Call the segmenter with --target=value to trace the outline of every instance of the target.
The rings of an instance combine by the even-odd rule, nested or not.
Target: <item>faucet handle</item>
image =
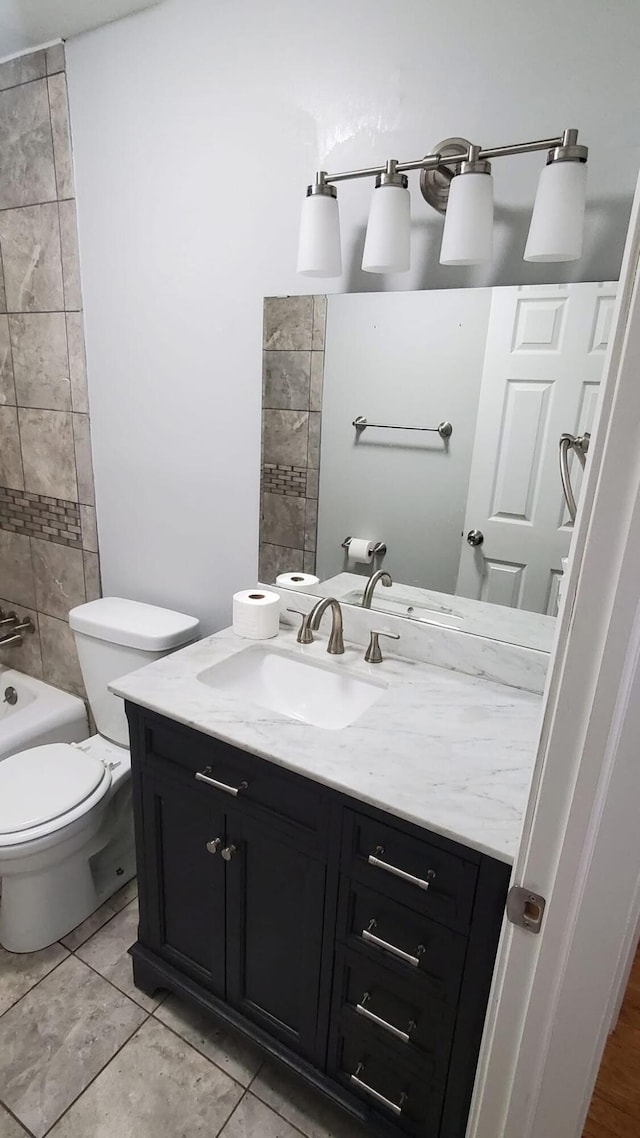
[[[391,639],[399,640],[401,635],[381,630],[371,630],[370,635],[370,641],[364,658],[365,662],[377,664],[382,662],[383,658],[379,643],[379,637],[384,636]]]
[[[291,608],[285,609],[289,613],[301,616],[303,618],[297,635],[297,642],[301,644],[310,644],[314,642],[313,633],[312,633],[308,619],[309,614],[302,611]]]

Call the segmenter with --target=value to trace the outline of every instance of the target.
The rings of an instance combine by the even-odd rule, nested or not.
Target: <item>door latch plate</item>
[[[506,909],[507,918],[513,924],[535,934],[540,933],[546,902],[546,898],[521,886],[513,886],[508,893]]]

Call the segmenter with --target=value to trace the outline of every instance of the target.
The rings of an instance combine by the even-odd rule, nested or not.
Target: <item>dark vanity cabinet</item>
[[[261,1045],[268,1054],[289,1066],[380,1135],[414,1134],[427,1138],[463,1138],[509,878],[508,866],[356,801],[272,763],[129,704],[140,907],[139,940],[131,949],[136,984],[148,993],[162,986],[185,996]]]

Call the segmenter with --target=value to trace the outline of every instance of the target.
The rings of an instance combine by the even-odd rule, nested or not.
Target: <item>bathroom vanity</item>
[[[112,688],[126,699],[130,727],[140,904],[139,939],[131,950],[136,984],[149,993],[162,986],[187,998],[253,1040],[380,1135],[464,1136],[513,853],[516,849],[537,741],[540,701],[536,695],[392,655],[376,668],[362,662],[362,648],[349,643],[344,656],[328,658],[324,638],[300,648],[292,631],[281,631],[277,640],[256,646],[223,632],[119,681]],[[334,684],[372,684],[369,706],[339,730],[300,721],[255,702],[244,700],[230,685],[229,674],[249,675],[269,657],[291,672],[290,693],[309,668],[332,673]]]

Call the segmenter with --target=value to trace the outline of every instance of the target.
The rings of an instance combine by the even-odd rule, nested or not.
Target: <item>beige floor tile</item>
[[[132,962],[127,950],[137,941],[138,912],[137,901],[133,900],[87,941],[76,950],[78,956],[147,1011],[153,1011],[163,999],[163,992],[160,990],[151,998],[134,986]]]
[[[70,950],[74,951],[134,899],[137,895],[137,880],[134,878],[119,890],[81,924],[60,940]]]
[[[300,1138],[300,1132],[294,1128],[286,1121],[248,1092],[244,1097],[221,1132],[220,1138]]]
[[[41,1138],[69,1105],[112,1058],[145,1018],[143,1010],[71,955],[0,1018],[0,1099],[37,1138]]]
[[[152,1017],[118,1054],[54,1128],[49,1138],[214,1138],[241,1098],[244,1089]]]
[[[223,1069],[226,1073],[244,1086],[248,1086],[262,1065],[263,1060],[261,1052],[235,1032],[219,1025],[205,1012],[171,994],[154,1014],[206,1057]]]
[[[60,944],[55,944],[38,952],[26,953],[10,953],[0,946],[0,1016],[3,1013],[68,956],[68,951]]]
[[[27,1133],[11,1115],[0,1105],[0,1138],[28,1138]]]
[[[310,1088],[300,1079],[279,1067],[267,1063],[252,1084],[251,1089],[254,1094],[309,1138],[366,1138],[367,1131],[323,1096]]]

